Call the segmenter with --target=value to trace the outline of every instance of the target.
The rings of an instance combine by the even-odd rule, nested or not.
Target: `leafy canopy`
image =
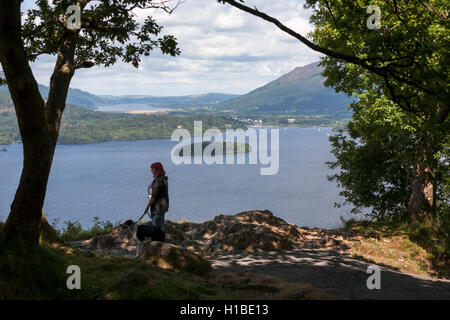
[[[416,151],[420,146],[420,137],[424,128],[424,122],[411,114],[402,110],[393,101],[373,90],[368,90],[359,96],[359,100],[351,105],[354,113],[345,133],[342,129],[337,135],[330,137],[332,152],[337,160],[328,163],[330,168],[340,170],[328,177],[330,181],[336,181],[341,189],[340,194],[345,200],[335,205],[339,207],[346,204],[351,204],[353,213],[367,212],[369,208],[371,218],[394,217],[404,219],[411,192],[411,182],[413,178],[413,169],[416,159]],[[431,138],[434,152],[433,157],[429,162],[432,166],[435,177],[437,214],[450,219],[450,173],[448,169],[450,158],[450,136],[443,131],[434,131]]]
[[[309,35],[317,45],[363,60],[381,72],[375,72],[360,65],[329,56],[322,58],[323,74],[327,79],[325,84],[349,95],[355,95],[360,100],[350,105],[354,113],[347,132],[330,138],[337,161],[329,163],[331,168],[341,170],[328,178],[338,182],[343,189],[344,203],[352,203],[354,212],[361,212],[365,208],[370,208],[372,217],[404,216],[411,195],[414,167],[421,155],[426,151],[426,165],[433,173],[435,179],[437,207],[441,208],[448,205],[448,158],[449,152],[448,87],[448,56],[449,40],[447,2],[442,0],[420,1],[399,0],[395,1],[337,0],[307,0],[305,7],[314,9],[310,20],[316,27]],[[368,5],[377,5],[380,9],[381,28],[377,29],[368,28],[367,24],[370,14],[366,12]]]
[[[169,1],[128,0],[100,1],[83,0],[75,2],[71,0],[36,0],[37,8],[29,10],[24,18],[22,35],[29,60],[34,61],[39,55],[44,54],[54,55],[58,53],[63,43],[69,34],[74,35],[76,44],[74,62],[76,69],[96,65],[110,66],[120,59],[124,62],[129,63],[138,68],[142,55],[148,56],[152,50],[159,48],[165,54],[176,55],[180,53],[175,37],[171,35],[161,36],[162,27],[150,15],[140,22],[140,14],[153,9],[160,9],[170,13],[175,9],[176,5],[169,7]],[[71,31],[67,26],[67,20],[74,13],[67,8],[76,2],[81,10],[81,24],[79,30]]]
[[[437,118],[440,111],[445,113],[444,118],[448,116],[449,89],[448,76],[450,37],[448,26],[448,2],[444,0],[419,1],[401,0],[394,1],[373,0],[307,0],[305,7],[314,9],[311,21],[316,29],[310,34],[315,43],[328,48],[332,48],[336,51],[363,59],[372,66],[382,70],[377,75],[357,65],[346,63],[330,57],[325,57],[322,64],[326,66],[324,74],[328,78],[325,84],[333,86],[337,90],[352,94],[365,90],[369,87],[378,86],[390,99],[394,101],[404,110],[410,111],[421,117]],[[367,21],[371,15],[366,12],[368,5],[377,5],[380,9],[381,29],[371,29],[367,27]]]

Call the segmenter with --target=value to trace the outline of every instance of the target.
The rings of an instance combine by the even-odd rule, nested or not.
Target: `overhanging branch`
[[[362,67],[385,79],[389,77],[420,90],[425,93],[434,96],[439,100],[447,103],[440,93],[434,91],[407,75],[398,71],[391,65],[376,66],[371,64],[371,62],[383,63],[392,62],[392,59],[386,60],[382,58],[366,58],[364,59],[354,56],[334,51],[330,49],[317,45],[300,34],[286,26],[278,20],[260,11],[256,7],[252,8],[245,5],[242,0],[238,2],[234,0],[217,0],[220,2],[229,4],[234,7],[258,17],[275,25],[281,30],[286,33],[297,39],[308,47],[315,51],[322,53],[330,57],[342,60]],[[410,58],[414,59],[414,57],[408,57]]]

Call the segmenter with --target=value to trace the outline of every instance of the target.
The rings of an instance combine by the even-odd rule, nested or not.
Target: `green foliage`
[[[127,140],[137,140],[170,138],[174,130],[180,125],[193,133],[194,120],[202,120],[204,130],[212,127],[216,127],[224,131],[226,128],[226,124],[231,124],[233,128],[245,128],[245,125],[229,118],[229,117],[210,115],[173,115],[169,114],[137,115],[99,112],[88,110],[84,108],[72,105],[69,105],[64,113],[58,143],[61,144],[84,144],[108,141]],[[16,116],[11,112],[0,113],[0,143],[7,144],[16,141],[20,141],[20,133],[18,129]]]
[[[336,205],[350,204],[354,206],[351,212],[358,213],[367,208],[372,210],[371,215],[375,217],[391,215],[400,215],[404,214],[408,201],[410,192],[411,170],[412,162],[409,147],[414,129],[405,119],[405,114],[394,104],[384,97],[378,99],[375,94],[362,96],[359,102],[351,104],[355,111],[353,118],[348,124],[348,135],[342,131],[330,138],[332,145],[332,152],[336,157],[337,161],[328,163],[331,169],[341,169],[336,173],[330,176],[328,180],[335,180],[343,190],[339,194],[345,197],[345,201]]]
[[[119,59],[126,63],[130,63],[137,68],[142,55],[148,56],[153,49],[158,48],[165,54],[176,55],[180,53],[176,39],[171,35],[159,36],[163,28],[149,15],[142,23],[138,22],[138,17],[132,10],[137,9],[145,10],[152,8],[157,8],[165,10],[172,10],[167,6],[167,2],[159,3],[147,0],[90,1],[86,1],[81,8],[81,25],[79,30],[71,31],[66,24],[71,13],[66,12],[69,6],[76,4],[70,0],[38,0],[36,9],[29,10],[23,24],[22,36],[29,59],[33,61],[42,53],[54,55],[60,51],[60,41],[65,37],[72,37],[75,41],[75,66],[81,67],[88,61],[98,65],[109,66],[114,64]]]
[[[113,223],[108,220],[106,221],[100,221],[99,217],[93,217],[93,225],[90,229],[84,230],[81,225],[78,221],[73,222],[71,221],[64,221],[65,227],[60,233],[60,238],[65,241],[73,241],[84,240],[92,238],[97,236],[111,233],[115,227],[119,226],[119,222]]]
[[[449,62],[448,49],[450,45],[450,35],[445,17],[448,8],[445,0],[431,0],[428,6],[421,1],[400,0],[396,1],[373,0],[336,0],[332,1],[322,0],[307,0],[305,7],[314,9],[311,20],[315,27],[314,31],[310,34],[316,44],[366,61],[368,69],[330,57],[323,58],[322,63],[326,68],[323,74],[327,77],[326,85],[331,85],[337,90],[352,94],[356,91],[362,92],[366,88],[376,85],[384,89],[386,96],[418,115],[436,113],[438,102],[448,106],[449,97],[447,67]],[[366,23],[370,15],[365,11],[368,5],[377,5],[381,12],[381,29],[369,29]],[[377,68],[382,70],[376,74],[369,69]]]
[[[336,135],[329,138],[332,144],[332,153],[336,156],[336,161],[328,163],[331,169],[340,169],[337,173],[329,176],[329,180],[337,181],[339,186],[343,189],[340,193],[346,200],[336,205],[353,204],[352,212],[357,213],[370,210],[370,217],[377,218],[391,216],[404,217],[411,191],[411,185],[418,133],[423,125],[422,121],[411,115],[404,112],[394,103],[384,96],[380,96],[375,92],[369,90],[360,96],[360,100],[351,105],[354,112],[353,118],[348,124],[348,132],[341,131]],[[436,131],[434,133],[434,149],[439,151],[436,168],[437,200],[438,208],[448,206],[448,162],[449,150],[445,143],[445,132]]]
[[[15,141],[20,141],[20,133],[18,128],[17,119],[14,113],[9,111],[5,112],[0,112],[0,145],[10,144]]]
[[[359,212],[365,209],[371,210],[370,217],[400,216],[404,218],[411,194],[414,194],[414,201],[424,207],[425,194],[412,193],[413,186],[420,191],[421,177],[431,171],[434,176],[432,183],[436,190],[436,205],[426,214],[434,214],[448,203],[448,194],[445,186],[448,173],[448,133],[450,129],[448,118],[448,50],[450,39],[447,24],[443,16],[446,10],[445,1],[439,0],[429,1],[430,5],[425,5],[420,1],[391,1],[307,0],[305,7],[313,9],[311,21],[316,27],[310,35],[317,45],[351,57],[356,61],[364,61],[364,66],[328,56],[322,59],[321,65],[325,67],[322,73],[327,79],[325,84],[345,93],[358,96],[359,102],[351,104],[354,114],[348,126],[348,134],[341,133],[330,139],[337,161],[330,163],[330,167],[342,171],[331,176],[344,190],[340,193],[346,198],[345,202],[354,205],[353,212]],[[381,11],[381,29],[371,29],[366,25],[369,15],[366,11],[367,5],[377,5]],[[410,214],[419,216],[422,212],[410,212]],[[416,206],[415,211],[423,209]]]

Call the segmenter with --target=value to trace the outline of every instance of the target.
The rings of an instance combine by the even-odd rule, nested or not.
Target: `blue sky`
[[[320,55],[305,46],[293,38],[277,30],[275,26],[227,5],[218,4],[216,0],[184,0],[172,15],[155,11],[137,11],[138,18],[143,20],[148,15],[152,15],[164,28],[164,34],[174,34],[180,43],[181,55],[174,58],[155,52],[149,57],[144,57],[139,70],[122,62],[108,68],[96,67],[87,70],[78,70],[72,81],[71,87],[97,94],[128,95],[140,94],[149,95],[180,95],[216,92],[243,94],[269,82],[297,67],[319,60]],[[304,35],[313,29],[308,21],[309,13],[301,5],[303,1],[291,0],[254,0],[245,2],[273,16]],[[54,65],[55,57],[43,56],[31,66],[38,83],[47,85]],[[22,6],[23,10],[34,5],[35,1],[25,0]]]

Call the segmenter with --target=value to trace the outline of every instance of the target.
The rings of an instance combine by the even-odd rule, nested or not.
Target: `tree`
[[[342,130],[335,136],[329,137],[332,144],[332,152],[337,160],[328,163],[331,169],[340,169],[328,178],[337,182],[342,189],[340,193],[346,200],[335,205],[351,204],[353,213],[367,212],[372,218],[399,218],[405,221],[411,188],[412,171],[415,161],[415,144],[423,124],[418,118],[401,110],[398,106],[385,96],[371,90],[368,90],[359,96],[359,100],[350,105],[354,112],[346,132]],[[436,142],[435,149],[439,150],[434,156],[435,161],[436,191],[435,199],[437,208],[444,213],[449,204],[448,181],[450,177],[448,170],[449,148],[449,137],[439,137],[443,132],[433,135]]]
[[[176,6],[169,7],[169,1],[165,0],[158,1],[130,0],[102,1],[80,0],[75,2],[81,15],[79,25],[69,23],[74,12],[68,11],[69,6],[75,3],[70,0],[36,0],[37,8],[29,11],[22,24],[21,0],[0,0],[0,60],[15,109],[23,145],[24,159],[20,182],[11,206],[11,211],[4,227],[4,236],[7,244],[22,246],[36,246],[39,240],[39,230],[48,179],[59,132],[70,82],[76,70],[97,65],[106,67],[112,65],[119,59],[138,68],[141,55],[149,55],[152,50],[158,48],[164,53],[174,56],[179,54],[176,38],[169,35],[157,38],[163,28],[149,15],[143,23],[139,23],[133,9],[160,9],[170,13]],[[51,77],[49,94],[46,102],[40,95],[37,83],[28,64],[42,54],[56,55],[56,63]]]
[[[306,0],[305,8],[314,10],[310,20],[316,28],[310,35],[311,40],[289,28],[276,19],[254,8],[247,7],[243,1],[219,0],[274,24],[280,29],[314,50],[326,54],[321,63],[325,68],[323,73],[327,78],[326,85],[332,86],[338,91],[343,91],[350,95],[372,88],[378,88],[379,92],[398,105],[399,109],[414,115],[422,125],[414,145],[414,164],[411,169],[411,190],[406,211],[411,221],[420,221],[431,217],[435,208],[436,179],[435,172],[436,137],[445,137],[449,124],[448,119],[450,108],[449,86],[447,73],[449,59],[450,35],[448,31],[448,17],[447,2],[443,0],[418,1],[400,0],[385,1],[377,0]],[[369,5],[377,5],[381,13],[381,29],[372,29],[367,27],[368,14],[366,10]]]

